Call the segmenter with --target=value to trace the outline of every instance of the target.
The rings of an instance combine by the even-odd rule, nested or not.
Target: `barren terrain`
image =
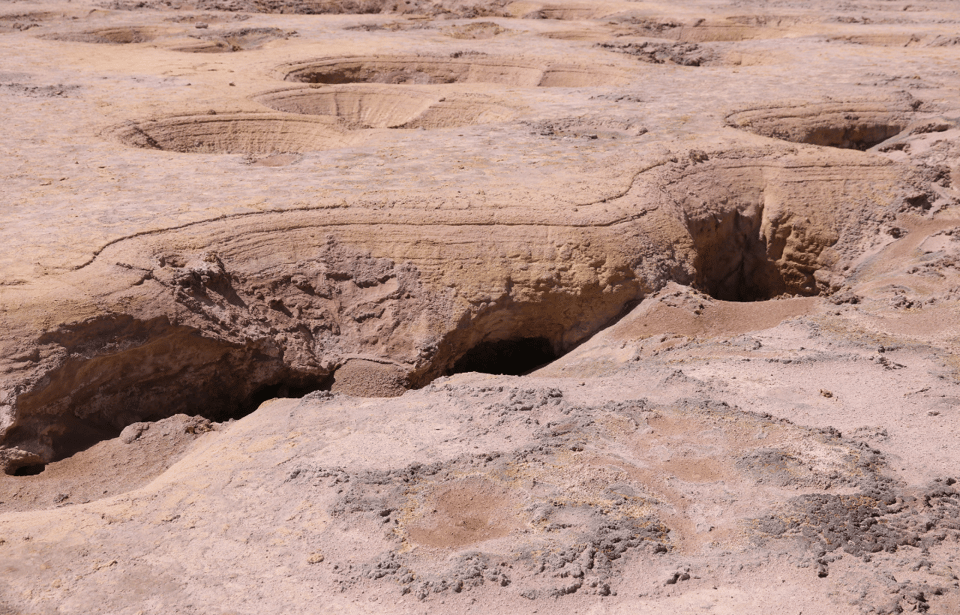
[[[479,613],[960,614],[960,8],[951,0],[598,2],[467,0],[11,0],[0,5],[0,492],[0,615],[63,613]]]

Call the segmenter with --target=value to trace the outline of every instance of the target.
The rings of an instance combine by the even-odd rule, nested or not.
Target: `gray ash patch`
[[[616,595],[617,562],[629,551],[642,550],[652,555],[667,553],[670,549],[668,545],[669,528],[653,517],[647,519],[621,518],[593,513],[574,544],[551,551],[524,554],[521,559],[537,578],[537,590],[531,587],[521,588],[521,595],[530,599],[541,597],[560,597],[574,593],[605,596]]]
[[[875,490],[888,481],[879,474],[884,462],[881,454],[864,443],[852,442],[842,438],[838,432],[825,430],[814,436],[851,449],[848,458],[851,467],[842,470],[834,468],[824,470],[817,467],[815,463],[779,449],[757,449],[745,454],[736,461],[737,469],[756,478],[758,482],[773,484],[779,487],[789,487],[827,489],[843,487]]]
[[[506,412],[528,412],[538,408],[550,407],[569,412],[569,404],[563,401],[563,394],[558,388],[543,388],[539,389],[518,389],[511,391],[507,401],[494,404],[486,409],[498,414]]]
[[[598,43],[600,48],[633,56],[643,62],[655,64],[671,64],[696,67],[708,65],[717,62],[717,54],[711,50],[694,43],[662,43],[652,42],[630,43],[611,43]]]
[[[642,136],[648,132],[647,128],[632,118],[626,118],[598,116],[594,117],[577,117],[521,122],[531,129],[531,134],[544,137],[557,138],[579,138],[591,140],[600,139],[612,139]]]
[[[0,83],[0,93],[31,98],[61,98],[74,97],[79,94],[80,86],[59,84],[51,85],[33,85],[14,82],[9,83]]]
[[[960,494],[953,479],[938,480],[916,493],[893,489],[872,491],[851,495],[813,494],[797,497],[789,503],[783,514],[756,520],[756,528],[759,533],[779,538],[800,537],[809,544],[811,549],[820,552],[820,576],[826,576],[828,562],[823,559],[823,554],[840,551],[869,561],[871,555],[882,552],[893,553],[904,547],[915,547],[924,552],[945,541],[960,542]]]
[[[448,593],[458,593],[487,585],[508,588],[530,598],[584,594],[605,596],[615,594],[620,560],[630,551],[660,554],[670,551],[669,528],[653,514],[637,515],[631,511],[648,501],[631,493],[629,488],[608,489],[600,501],[570,501],[562,490],[543,495],[521,492],[510,484],[528,468],[548,465],[560,456],[570,454],[571,443],[591,421],[571,420],[568,425],[553,425],[543,429],[541,443],[509,452],[489,452],[465,455],[451,461],[411,465],[399,469],[351,472],[343,468],[305,467],[292,470],[286,481],[319,491],[336,492],[329,512],[334,521],[332,531],[360,530],[367,535],[382,535],[386,549],[376,558],[351,565],[327,554],[342,589],[358,589],[369,582],[394,584],[402,595],[411,594],[421,600]],[[432,529],[445,492],[478,489],[478,497],[505,497],[502,508],[515,510],[506,517],[515,546],[504,552],[501,544],[480,538],[478,542],[455,546],[450,556],[439,563],[433,558],[420,556],[422,549],[436,549],[429,543],[412,550],[403,545],[417,544],[416,531],[418,524]],[[527,412],[525,405],[559,405],[562,401],[559,391],[546,388],[507,390],[515,408],[502,408],[506,413]],[[475,513],[465,509],[460,525],[477,525]]]

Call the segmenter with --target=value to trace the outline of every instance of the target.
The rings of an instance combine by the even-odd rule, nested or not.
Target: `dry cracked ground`
[[[286,613],[891,614],[905,612],[960,614],[960,6],[953,0],[691,0],[682,2],[447,0],[6,0],[0,11],[0,613],[235,614]]]

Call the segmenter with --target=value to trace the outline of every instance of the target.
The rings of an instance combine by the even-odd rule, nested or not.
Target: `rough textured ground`
[[[240,0],[9,2],[0,7],[0,204],[0,613],[810,613],[960,613],[960,264],[959,11],[954,2],[558,2]]]

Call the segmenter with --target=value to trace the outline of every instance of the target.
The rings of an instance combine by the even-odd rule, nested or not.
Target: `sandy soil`
[[[960,11],[953,2],[590,2],[227,0],[20,0],[0,5],[0,186],[0,613],[747,613],[824,614],[960,613],[960,105],[957,101]]]

